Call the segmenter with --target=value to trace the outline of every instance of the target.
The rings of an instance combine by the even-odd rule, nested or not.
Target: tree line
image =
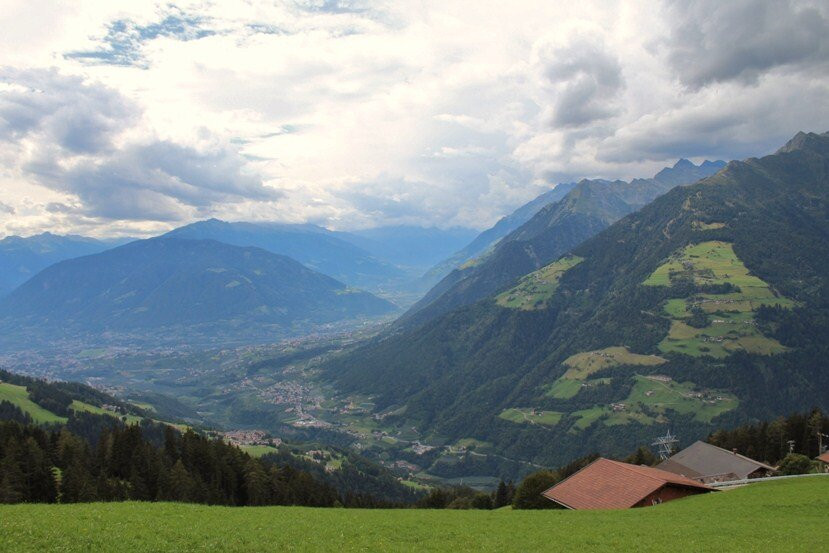
[[[68,425],[54,430],[12,420],[0,421],[0,503],[18,503],[22,502],[61,503],[104,501],[174,501],[226,505],[297,505],[327,507],[347,504],[349,499],[338,495],[335,489],[303,471],[262,461],[220,440],[212,440],[191,430],[180,432],[171,427],[149,423],[125,426],[112,419],[112,424],[102,429],[94,442],[73,433]],[[368,498],[359,498],[360,506],[372,506]],[[93,415],[81,414],[80,418],[101,419]]]

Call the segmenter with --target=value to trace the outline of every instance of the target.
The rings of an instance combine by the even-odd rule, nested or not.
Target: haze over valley
[[[820,543],[829,462],[829,6],[809,0],[712,2],[441,2],[279,1],[266,4],[230,1],[186,3],[91,2],[80,5],[12,1],[0,17],[0,503],[29,503],[19,512],[0,505],[0,549],[123,550],[507,550],[664,549],[664,543],[642,543],[644,533],[693,535],[679,550],[748,550],[792,547],[794,530]],[[544,510],[634,509],[657,514],[574,518]],[[144,536],[137,526],[159,528],[159,536]],[[585,532],[597,520],[609,531]]]

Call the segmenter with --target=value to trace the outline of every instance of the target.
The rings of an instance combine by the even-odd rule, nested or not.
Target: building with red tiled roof
[[[712,488],[688,478],[654,468],[628,464],[603,458],[600,458],[558,484],[543,492],[543,496],[569,509],[619,509],[648,506],[692,495],[714,491]]]

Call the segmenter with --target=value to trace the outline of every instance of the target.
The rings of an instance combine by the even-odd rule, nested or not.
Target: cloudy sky
[[[343,230],[396,223],[483,228],[556,183],[580,178],[648,176],[679,157],[732,159],[770,153],[799,130],[829,131],[829,5],[824,1],[579,2],[473,1],[339,2],[335,0],[237,1],[166,3],[109,0],[59,3],[54,0],[4,0],[0,21],[0,235],[52,231],[104,236],[152,233],[201,218],[311,222]]]

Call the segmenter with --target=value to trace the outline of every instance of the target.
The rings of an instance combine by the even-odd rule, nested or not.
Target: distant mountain
[[[100,252],[132,240],[126,239],[108,240],[104,241],[76,235],[61,236],[46,232],[42,234],[28,237],[10,236],[0,240],[0,297],[5,295],[43,269],[54,263],[68,259]]]
[[[183,337],[198,336],[218,341],[231,336],[253,337],[285,335],[295,331],[307,331],[318,325],[354,318],[386,314],[396,310],[393,305],[368,293],[352,289],[332,278],[314,271],[289,258],[252,247],[243,248],[209,240],[195,240],[164,237],[138,241],[97,254],[64,261],[47,268],[0,301],[0,330],[8,334],[27,332],[59,338],[105,333]]]
[[[501,239],[517,228],[524,224],[545,206],[559,200],[575,187],[577,183],[561,183],[527,203],[517,209],[509,215],[502,218],[492,227],[480,233],[469,243],[431,268],[423,276],[422,281],[427,288],[433,286],[453,270],[467,262],[485,253]]]
[[[421,272],[465,245],[476,236],[477,230],[461,227],[446,228],[409,226],[386,226],[336,234],[345,240],[349,241],[369,252],[374,256],[402,267],[414,269]]]
[[[379,259],[336,233],[312,224],[292,224],[229,222],[211,219],[180,227],[170,232],[164,236],[191,239],[210,239],[232,245],[244,247],[258,247],[273,253],[287,256],[318,272],[325,274],[352,286],[373,290],[377,290],[405,279],[404,272],[393,264]]]
[[[343,393],[370,394],[387,427],[416,428],[422,433],[452,441],[487,442],[497,454],[552,465],[598,449],[618,455],[671,430],[687,442],[707,435],[713,428],[750,420],[765,420],[808,407],[829,408],[829,343],[829,134],[800,133],[774,155],[729,163],[722,171],[695,184],[676,187],[563,255],[476,303],[457,308],[422,325],[378,337],[329,361],[322,373]],[[575,201],[594,190],[593,183],[563,202]]]
[[[673,167],[664,169],[651,179],[635,179],[630,182],[621,181],[583,180],[572,187],[562,199],[546,205],[527,221],[498,242],[492,250],[482,257],[456,269],[437,284],[400,319],[399,324],[410,327],[424,323],[455,308],[473,303],[512,284],[517,278],[545,265],[626,215],[635,211],[679,184],[689,184],[716,172],[726,165],[724,161],[706,162],[698,166],[682,158]]]

